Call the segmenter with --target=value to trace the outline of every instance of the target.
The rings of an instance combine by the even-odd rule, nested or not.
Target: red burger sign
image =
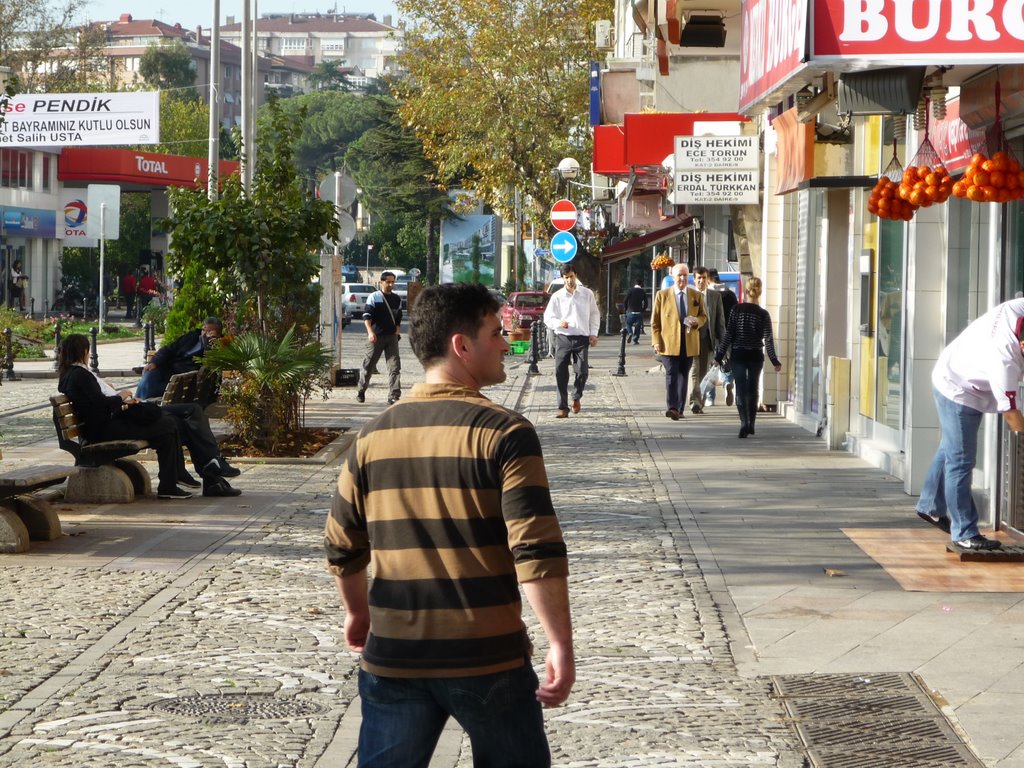
[[[1019,61],[1024,43],[1024,0],[814,0],[812,59],[817,60],[845,59],[882,60],[898,65],[913,61],[927,62],[988,63]]]

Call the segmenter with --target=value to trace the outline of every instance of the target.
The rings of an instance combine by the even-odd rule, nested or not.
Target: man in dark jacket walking
[[[364,358],[358,380],[357,400],[365,403],[365,392],[380,356],[384,354],[388,368],[389,382],[388,404],[396,402],[401,396],[399,344],[400,338],[400,326],[402,318],[401,298],[393,292],[396,277],[392,272],[386,271],[381,274],[379,291],[374,292],[367,301],[363,315],[363,319],[367,332],[367,340]]]
[[[204,320],[202,327],[192,330],[160,348],[143,370],[143,376],[135,393],[138,399],[147,399],[161,396],[166,388],[171,377],[176,374],[199,370],[202,364],[194,359],[202,356],[212,343],[222,335],[222,323],[217,317],[209,317]]]
[[[639,344],[639,337],[643,331],[643,324],[644,316],[648,308],[647,294],[638,277],[634,286],[626,295],[624,302],[624,309],[626,316],[627,342],[631,341],[635,344]]]

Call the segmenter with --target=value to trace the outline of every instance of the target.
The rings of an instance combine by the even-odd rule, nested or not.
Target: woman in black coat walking
[[[769,313],[758,305],[762,290],[762,281],[756,277],[751,277],[745,283],[744,302],[736,305],[730,316],[726,331],[715,353],[715,360],[720,366],[731,348],[730,363],[734,378],[736,398],[735,403],[740,416],[741,426],[738,437],[743,438],[755,434],[754,425],[759,399],[759,384],[766,352],[777,373],[782,366],[776,355],[772,330],[772,322]]]

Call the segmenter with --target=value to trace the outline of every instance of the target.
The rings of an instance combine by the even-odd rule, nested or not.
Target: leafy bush
[[[261,450],[272,451],[291,431],[302,427],[303,405],[316,389],[320,388],[325,398],[329,384],[326,375],[332,361],[331,353],[318,342],[301,343],[295,340],[295,329],[293,325],[280,340],[266,334],[244,333],[234,337],[225,337],[220,344],[206,351],[203,358],[205,367],[225,375],[220,394],[227,406],[227,417],[240,440]]]

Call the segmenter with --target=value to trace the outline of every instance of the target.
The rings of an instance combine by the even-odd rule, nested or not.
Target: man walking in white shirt
[[[567,418],[569,411],[568,385],[570,361],[573,366],[574,376],[572,405],[572,413],[579,413],[584,389],[589,374],[588,349],[597,343],[600,320],[599,310],[593,291],[579,284],[573,265],[564,264],[561,270],[565,286],[553,294],[545,310],[544,319],[546,326],[554,331],[555,345],[555,375],[558,394],[558,406],[556,418]]]

